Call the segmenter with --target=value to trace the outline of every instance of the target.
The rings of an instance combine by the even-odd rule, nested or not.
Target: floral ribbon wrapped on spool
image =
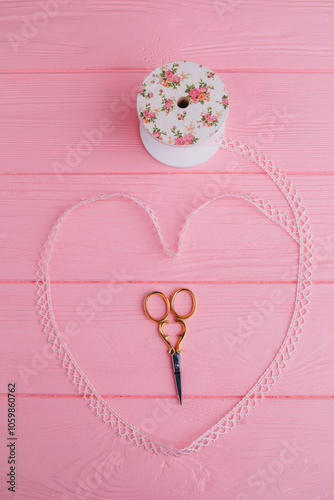
[[[137,109],[140,122],[140,133],[143,144],[150,154],[159,161],[170,166],[181,167],[188,167],[200,164],[212,157],[219,148],[219,140],[213,140],[218,131],[218,137],[223,134],[229,106],[228,94],[223,83],[216,73],[201,64],[184,61],[177,61],[162,66],[151,72],[144,81],[139,90],[137,100]]]

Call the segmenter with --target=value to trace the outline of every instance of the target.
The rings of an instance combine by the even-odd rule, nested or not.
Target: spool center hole
[[[189,100],[188,98],[184,96],[185,97],[180,97],[177,102],[177,106],[180,108],[186,108],[189,104]]]

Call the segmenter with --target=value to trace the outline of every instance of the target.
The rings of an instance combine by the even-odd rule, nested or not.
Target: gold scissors
[[[180,403],[182,405],[181,373],[180,368],[180,355],[182,351],[180,347],[186,333],[186,325],[185,320],[189,318],[194,314],[196,307],[196,300],[192,291],[186,288],[180,288],[174,292],[170,300],[162,292],[154,291],[147,295],[144,302],[144,310],[147,317],[159,325],[159,332],[162,338],[169,348],[169,353],[172,357],[175,381]],[[182,324],[182,330],[178,337],[179,337],[175,348],[171,342],[168,335],[165,334],[163,330],[165,325],[169,323],[168,318],[171,310],[176,318],[176,322]],[[154,295],[159,295],[164,299],[166,306],[166,314],[160,318],[155,318],[149,313],[148,306],[148,300]],[[186,292],[191,295],[192,303],[191,312],[186,315],[182,315],[176,312],[175,307],[175,297],[182,292]]]

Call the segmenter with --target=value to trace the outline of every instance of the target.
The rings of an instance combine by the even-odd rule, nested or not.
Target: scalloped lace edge
[[[158,454],[177,456],[189,454],[205,447],[230,431],[262,401],[286,368],[286,364],[291,358],[302,331],[310,300],[312,263],[312,238],[308,216],[299,195],[288,179],[272,161],[251,147],[223,136],[220,147],[240,155],[260,166],[280,189],[292,210],[293,219],[267,201],[252,194],[228,193],[213,198],[196,209],[187,219],[180,234],[177,252],[171,251],[165,243],[158,221],[152,209],[142,201],[124,193],[103,194],[82,201],[69,208],[56,222],[43,245],[37,271],[37,306],[44,332],[52,350],[56,352],[61,363],[72,383],[95,414],[119,435],[125,437],[136,445]],[[294,311],[285,337],[275,357],[246,395],[222,418],[213,426],[189,445],[180,449],[159,441],[128,422],[109,406],[93,386],[73,357],[58,329],[53,314],[49,275],[49,263],[54,242],[62,223],[71,212],[86,204],[96,201],[109,199],[116,196],[127,198],[135,202],[145,210],[156,228],[162,246],[168,257],[178,257],[182,249],[183,240],[190,221],[203,207],[216,200],[226,197],[239,197],[252,204],[271,220],[282,227],[299,245],[299,256]]]

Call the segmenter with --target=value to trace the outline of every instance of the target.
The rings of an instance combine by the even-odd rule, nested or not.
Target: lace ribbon
[[[61,363],[71,381],[95,414],[119,435],[125,437],[136,445],[152,451],[157,454],[176,456],[186,455],[199,450],[226,434],[232,429],[260,403],[284,370],[293,353],[302,331],[309,302],[311,282],[312,256],[312,240],[308,218],[300,196],[287,178],[272,161],[249,146],[223,136],[220,147],[254,162],[264,170],[281,191],[291,208],[293,219],[267,201],[252,194],[229,193],[218,196],[208,201],[195,210],[187,219],[180,234],[177,252],[171,251],[165,243],[155,214],[149,206],[132,196],[124,193],[103,194],[89,198],[72,206],[58,219],[44,243],[37,269],[37,303],[43,329],[53,351],[57,353]],[[91,383],[75,360],[63,339],[55,321],[52,308],[49,272],[49,263],[54,243],[61,225],[70,214],[82,206],[96,201],[110,199],[114,197],[122,197],[133,201],[143,208],[156,228],[162,247],[169,257],[178,257],[182,249],[184,236],[191,220],[203,207],[216,200],[226,197],[242,198],[258,208],[264,215],[284,229],[299,245],[297,280],[294,309],[288,330],[278,352],[272,361],[254,385],[240,401],[217,423],[188,446],[180,449],[159,441],[128,422],[108,405]]]

